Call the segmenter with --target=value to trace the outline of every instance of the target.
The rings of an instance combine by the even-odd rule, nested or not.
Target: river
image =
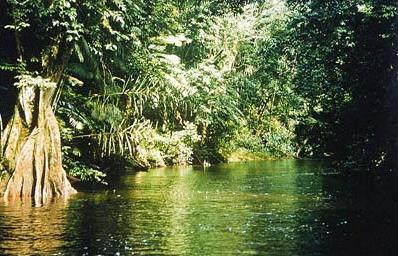
[[[68,200],[57,200],[47,205],[35,207],[25,202],[0,202],[0,255],[199,255],[301,255],[305,256],[320,255],[397,255],[398,242],[398,196],[397,179],[389,176],[380,177],[366,174],[344,175],[328,171],[326,162],[289,160],[216,165],[205,169],[198,167],[172,167],[127,174],[106,189],[83,191]]]

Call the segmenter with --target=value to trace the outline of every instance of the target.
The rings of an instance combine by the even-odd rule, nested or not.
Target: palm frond
[[[73,138],[92,138],[96,140],[101,147],[101,151],[104,156],[108,156],[114,154],[119,154],[123,156],[129,156],[134,157],[136,152],[136,148],[139,144],[145,134],[145,130],[149,129],[152,126],[148,120],[134,120],[132,124],[129,124],[129,120],[125,119],[121,123],[112,125],[108,127],[103,126],[103,130],[97,133],[88,134],[76,136]]]

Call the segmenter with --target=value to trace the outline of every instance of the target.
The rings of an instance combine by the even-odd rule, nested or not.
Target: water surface
[[[391,176],[378,177],[374,175],[343,175],[328,171],[327,164],[313,161],[270,161],[239,164],[226,164],[207,168],[185,167],[167,168],[129,174],[105,190],[81,192],[67,201],[59,200],[41,207],[33,207],[30,203],[16,202],[0,202],[0,255],[7,255],[178,255],[397,255],[398,242],[398,198],[397,179]]]

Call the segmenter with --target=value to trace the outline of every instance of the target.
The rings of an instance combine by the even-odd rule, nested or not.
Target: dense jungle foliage
[[[0,2],[0,105],[2,130],[11,119],[17,99],[18,90],[32,84],[56,88],[53,106],[61,130],[63,165],[68,174],[83,180],[105,182],[105,175],[111,176],[126,167],[144,168],[176,164],[204,164],[216,162],[291,157],[332,158],[340,168],[367,170],[392,170],[396,168],[398,148],[398,85],[397,81],[398,3],[392,0],[355,0],[349,1],[327,0],[212,1],[120,0],[5,0]],[[62,68],[62,79],[56,84],[46,81],[44,70],[56,42],[63,57],[58,63]],[[0,169],[7,169],[7,159],[0,161]],[[0,159],[4,145],[0,144]]]

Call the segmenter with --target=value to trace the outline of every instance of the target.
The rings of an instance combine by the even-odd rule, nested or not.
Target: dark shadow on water
[[[395,241],[398,236],[398,176],[395,174],[384,174],[380,176],[370,173],[359,173],[346,176],[337,176],[324,183],[324,191],[338,191],[339,197],[332,203],[338,207],[324,212],[324,217],[334,229],[335,234],[329,240],[329,244],[331,255],[338,252],[341,255],[398,255],[398,243]],[[345,225],[340,225],[343,220]]]

